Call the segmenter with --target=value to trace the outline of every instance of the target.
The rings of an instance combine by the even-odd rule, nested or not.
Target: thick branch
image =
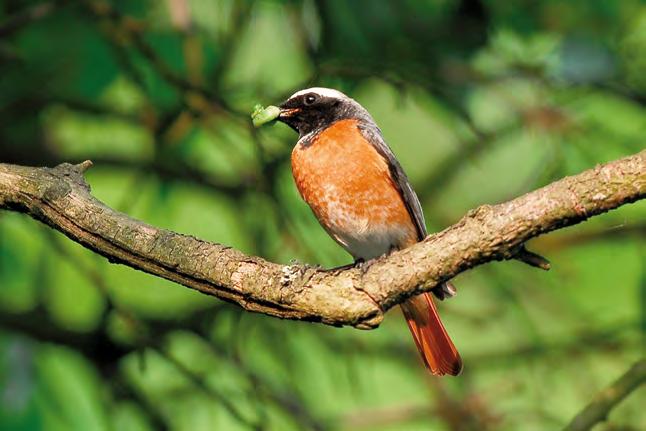
[[[508,202],[493,206],[485,205],[471,211],[456,224],[411,247],[379,260],[364,270],[353,268],[341,271],[327,271],[300,265],[284,266],[242,253],[229,247],[153,227],[111,209],[92,197],[81,173],[87,165],[60,165],[55,168],[35,168],[0,164],[0,208],[24,212],[60,231],[73,240],[117,263],[121,263],[237,304],[248,310],[285,318],[317,321],[334,325],[351,325],[361,328],[374,328],[382,321],[384,311],[414,294],[426,291],[468,269],[486,262],[523,257],[523,244],[535,236],[583,221],[590,217],[646,197],[646,150],[635,155],[568,177]]]
[[[609,386],[597,394],[591,402],[565,427],[564,431],[583,431],[590,430],[596,424],[605,420],[613,408],[617,406],[623,399],[646,382],[646,359],[642,359],[634,364],[631,368],[618,379]]]

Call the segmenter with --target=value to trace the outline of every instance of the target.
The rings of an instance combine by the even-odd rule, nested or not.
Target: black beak
[[[278,117],[278,121],[290,118],[297,114],[300,110],[299,108],[289,108],[285,107],[282,105],[279,106],[280,110],[280,113]]]
[[[280,112],[277,118],[277,121],[280,121],[292,128],[294,130],[298,132],[298,124],[300,123],[299,114],[301,112],[301,108],[289,107],[284,103],[279,106]]]

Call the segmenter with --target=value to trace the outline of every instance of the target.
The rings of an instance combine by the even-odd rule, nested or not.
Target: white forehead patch
[[[328,88],[318,87],[311,87],[313,88],[304,89],[297,92],[292,95],[289,99],[296,97],[301,96],[308,93],[315,93],[325,97],[337,98],[342,99],[347,99],[348,97],[343,93],[337,90],[332,89]]]

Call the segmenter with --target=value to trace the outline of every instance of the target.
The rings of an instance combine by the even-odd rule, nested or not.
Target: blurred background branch
[[[646,358],[637,362],[616,381],[613,384],[599,392],[589,404],[579,413],[574,418],[563,430],[570,431],[585,431],[591,429],[599,422],[606,420],[611,410],[625,398],[646,383]]]

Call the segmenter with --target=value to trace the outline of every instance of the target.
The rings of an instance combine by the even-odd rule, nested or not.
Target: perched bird
[[[317,219],[330,236],[355,258],[355,262],[366,262],[392,251],[408,247],[423,239],[427,234],[421,205],[402,168],[384,139],[380,130],[371,116],[359,103],[339,91],[326,88],[309,88],[295,93],[275,110],[271,116],[286,124],[299,133],[299,138],[292,152],[291,161],[293,176],[301,196],[308,203]],[[403,303],[401,307],[417,347],[427,368],[435,375],[456,375],[461,371],[462,361],[440,319],[431,294],[425,293],[414,297]],[[456,292],[450,284],[446,283],[433,292],[441,299]]]

